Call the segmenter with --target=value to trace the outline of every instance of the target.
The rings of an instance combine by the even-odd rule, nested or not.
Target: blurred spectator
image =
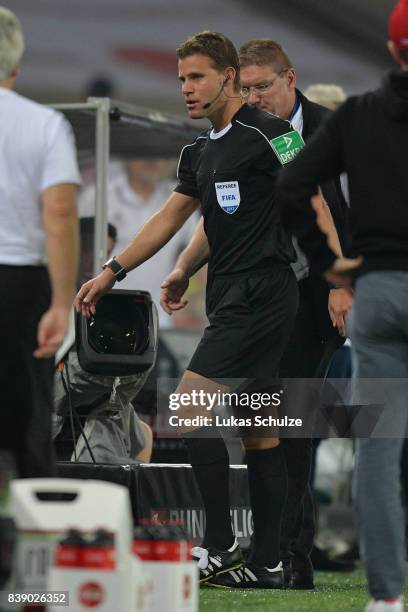
[[[334,84],[312,84],[304,91],[304,95],[311,101],[321,105],[331,110],[336,110],[346,99],[346,94],[342,87]]]
[[[105,75],[99,75],[91,80],[87,85],[85,92],[85,98],[92,97],[103,97],[112,98],[114,97],[115,87],[114,83],[111,78]]]
[[[145,160],[140,158],[125,163],[117,173],[109,180],[108,189],[108,220],[117,227],[117,242],[113,254],[120,253],[131,240],[139,228],[158,210],[171,194],[174,184],[166,175],[169,164],[166,160],[160,159]],[[120,289],[140,289],[149,291],[155,303],[159,307],[160,285],[164,279],[171,270],[179,253],[189,241],[194,229],[197,217],[188,220],[183,227],[161,251],[130,274],[121,282]],[[95,205],[95,186],[93,185],[84,190],[79,199],[79,206],[80,216],[94,215]],[[159,308],[160,327],[168,327],[174,325],[174,319],[170,317]]]
[[[0,142],[0,276],[2,288],[0,303],[2,366],[0,370],[0,400],[2,420],[0,435],[0,449],[10,450],[17,460],[20,477],[51,476],[54,472],[54,458],[51,440],[51,428],[53,357],[65,335],[74,292],[78,257],[78,225],[75,201],[77,186],[80,182],[74,139],[70,125],[61,113],[33,102],[13,91],[24,49],[24,39],[20,24],[12,12],[0,6],[0,113],[1,119]]]

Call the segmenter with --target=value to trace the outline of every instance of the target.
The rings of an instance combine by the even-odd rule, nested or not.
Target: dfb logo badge
[[[215,182],[215,188],[218,202],[220,206],[226,213],[231,214],[235,213],[238,208],[240,204],[240,194],[238,181],[229,181],[225,182]]]

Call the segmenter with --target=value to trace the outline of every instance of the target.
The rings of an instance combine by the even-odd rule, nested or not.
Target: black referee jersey
[[[243,105],[226,128],[219,132],[207,131],[182,150],[179,163],[177,192],[200,199],[210,251],[207,290],[207,312],[209,323],[190,363],[188,369],[209,378],[268,378],[276,375],[279,362],[292,327],[297,307],[297,286],[290,264],[296,258],[290,235],[281,226],[279,209],[275,200],[275,184],[278,171],[296,155],[303,142],[299,133],[293,130],[290,123],[258,109]]]
[[[181,153],[178,169],[178,184],[174,190],[180,193],[199,198],[201,202],[204,225],[210,248],[209,276],[239,274],[258,269],[273,267],[274,263],[288,264],[296,259],[290,236],[281,225],[278,207],[275,201],[275,186],[277,174],[280,168],[295,156],[302,144],[301,136],[293,130],[289,122],[245,104],[234,116],[230,124],[220,132],[208,131],[199,135],[193,143],[184,147]]]

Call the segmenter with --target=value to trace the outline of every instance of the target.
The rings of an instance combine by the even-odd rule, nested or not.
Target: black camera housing
[[[131,375],[146,371],[154,364],[157,352],[158,332],[158,323],[157,310],[149,292],[138,290],[112,290],[98,301],[95,314],[88,319],[77,313],[76,330],[76,345],[79,362],[84,370],[91,373],[115,376]]]

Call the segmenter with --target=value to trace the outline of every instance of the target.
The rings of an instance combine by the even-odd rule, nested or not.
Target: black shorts
[[[280,361],[294,323],[298,302],[298,294],[297,283],[292,269],[287,266],[276,266],[270,270],[231,277],[213,277],[207,300],[207,314],[209,323],[187,369],[211,379],[228,378],[242,378],[271,379],[277,376]]]

